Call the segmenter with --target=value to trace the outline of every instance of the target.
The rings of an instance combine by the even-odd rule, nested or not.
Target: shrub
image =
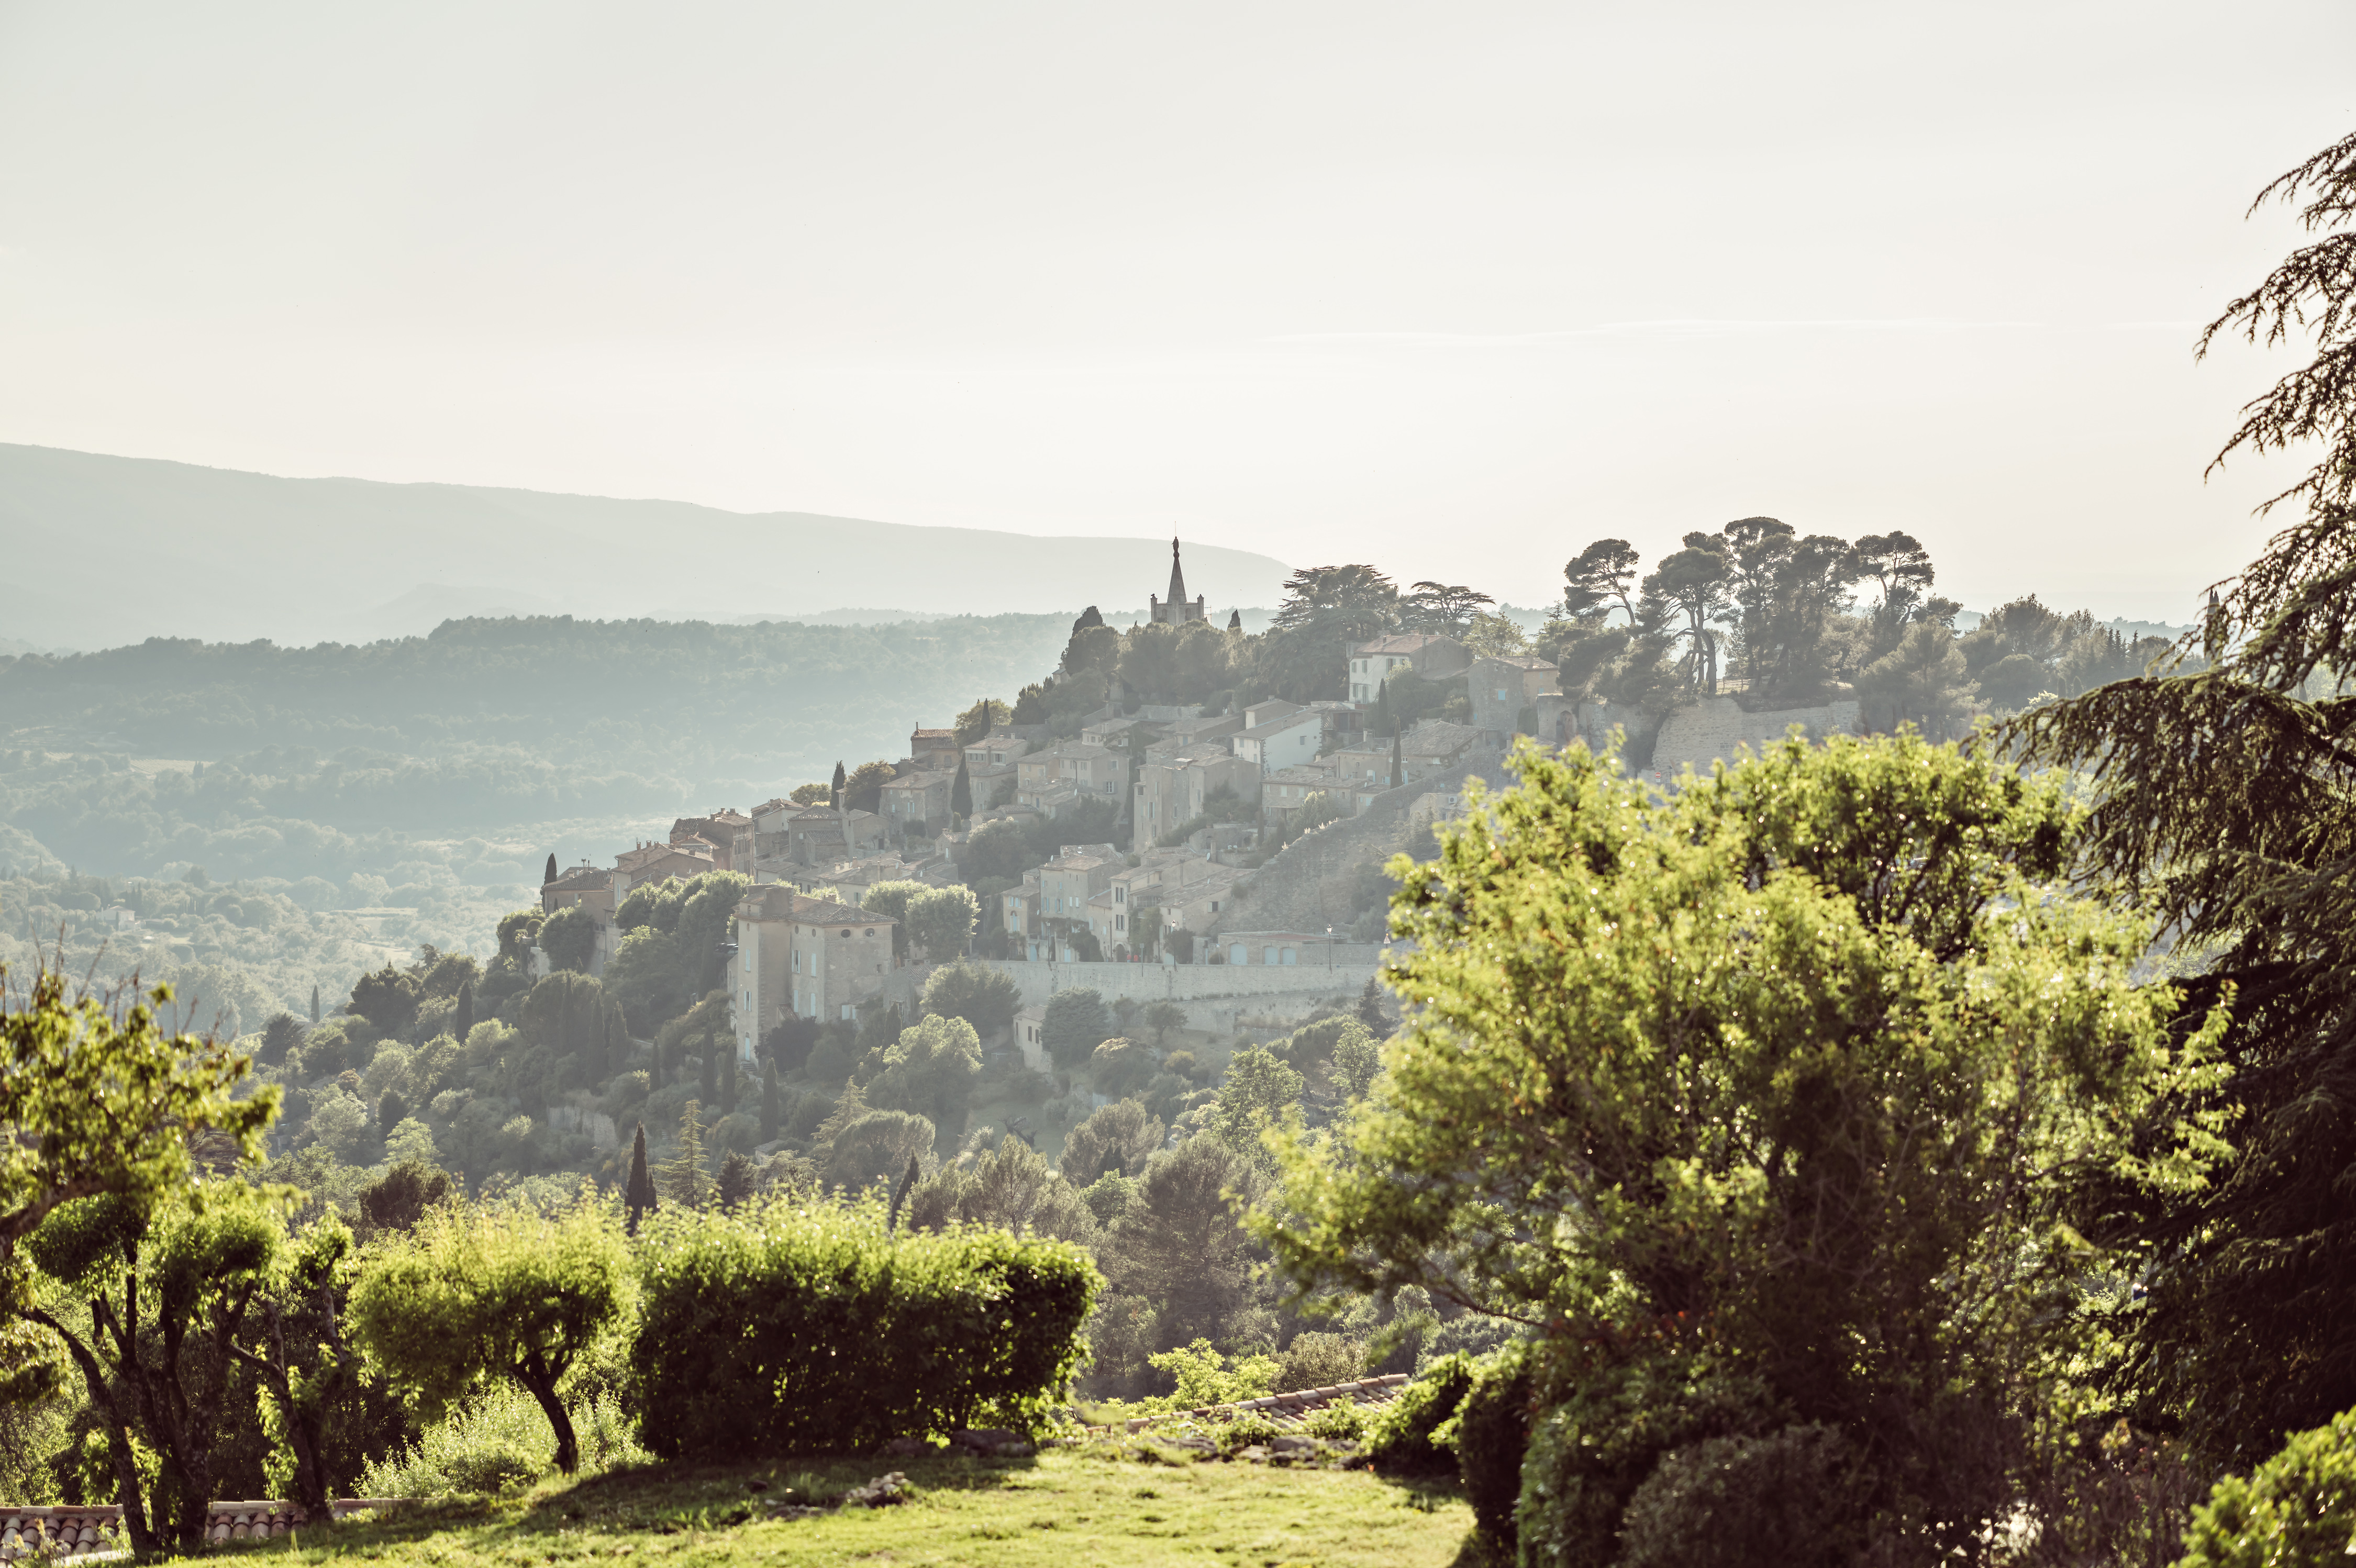
[[[1277,1364],[1265,1355],[1238,1356],[1232,1364],[1207,1339],[1197,1337],[1188,1346],[1147,1357],[1150,1366],[1174,1378],[1175,1391],[1164,1400],[1162,1408],[1182,1410],[1204,1408],[1269,1395]]]
[[[2297,1434],[2247,1477],[2228,1477],[2216,1485],[2208,1502],[2196,1508],[2178,1568],[2298,1568],[2346,1563],[2351,1541],[2356,1540],[2356,1410],[2335,1416],[2328,1425]]]
[[[1474,1358],[1459,1351],[1430,1364],[1369,1423],[1369,1457],[1378,1469],[1399,1474],[1434,1473],[1456,1469],[1457,1460],[1451,1447],[1434,1441],[1434,1430],[1455,1417],[1473,1382]]]
[[[553,1434],[536,1402],[520,1390],[494,1384],[481,1399],[455,1411],[425,1430],[415,1443],[388,1458],[367,1465],[357,1480],[358,1496],[427,1498],[455,1493],[494,1493],[533,1482],[556,1468]],[[632,1439],[628,1419],[610,1392],[573,1404],[572,1412],[581,1441],[583,1472],[591,1474],[619,1466],[646,1462],[650,1456]]]
[[[1839,1568],[1858,1559],[1865,1486],[1858,1454],[1837,1430],[1825,1423],[1788,1426],[1762,1437],[1712,1438],[1667,1454],[1633,1495],[1621,1520],[1618,1568],[1745,1568],[1751,1564],[1773,1564],[1780,1568]]]
[[[1312,1436],[1336,1441],[1356,1442],[1364,1438],[1368,1423],[1366,1414],[1357,1408],[1353,1397],[1344,1395],[1310,1414],[1302,1423],[1305,1431]]]
[[[1364,1349],[1362,1343],[1330,1332],[1301,1332],[1279,1357],[1279,1385],[1283,1391],[1300,1391],[1359,1380],[1363,1375]]]
[[[809,1455],[869,1450],[885,1440],[988,1423],[1040,1431],[1081,1359],[1081,1329],[1101,1280],[1084,1251],[1063,1243],[976,1229],[890,1237],[880,1203],[796,1208],[785,1200],[755,1201],[733,1216],[662,1211],[649,1221],[644,1258],[645,1309],[630,1349],[647,1445],[661,1458]]]
[[[1455,1420],[1454,1438],[1461,1478],[1481,1530],[1510,1552],[1516,1542],[1515,1508],[1522,1487],[1523,1459],[1528,1445],[1533,1380],[1525,1344],[1517,1341],[1478,1364]]]
[[[1288,1430],[1258,1412],[1248,1412],[1215,1425],[1211,1434],[1222,1455],[1231,1458],[1247,1447],[1268,1444],[1276,1437],[1286,1435]]]

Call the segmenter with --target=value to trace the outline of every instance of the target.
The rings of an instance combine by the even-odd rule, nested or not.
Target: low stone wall
[[[1216,1032],[1231,1031],[1248,1023],[1300,1017],[1329,999],[1354,1000],[1379,970],[1376,963],[1308,963],[1296,966],[1060,962],[983,960],[979,961],[1014,979],[1025,1005],[1043,1005],[1057,992],[1077,989],[1095,989],[1108,1004],[1126,997],[1145,1004],[1169,999],[1187,1009],[1190,1027]]]

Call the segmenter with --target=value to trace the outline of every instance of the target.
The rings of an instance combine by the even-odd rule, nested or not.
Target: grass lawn
[[[1391,1482],[1370,1473],[1146,1457],[1134,1446],[1098,1444],[1022,1460],[870,1459],[727,1468],[649,1467],[607,1474],[570,1486],[552,1481],[519,1497],[424,1504],[387,1519],[234,1550],[305,1562],[527,1565],[619,1559],[672,1563],[907,1563],[1095,1565],[1187,1563],[1477,1566],[1484,1563],[1468,1508],[1454,1487]],[[896,1468],[905,1472],[913,1495],[897,1506],[848,1509],[808,1520],[774,1519],[769,1502],[814,1487],[836,1493]]]

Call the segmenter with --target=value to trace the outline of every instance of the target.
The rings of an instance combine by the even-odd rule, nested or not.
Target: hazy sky
[[[1356,559],[1534,604],[1588,539],[1622,534],[1656,556],[1684,531],[1765,511],[1810,532],[1914,531],[1967,605],[2029,591],[2102,613],[2188,618],[2194,588],[2245,560],[2261,531],[2247,509],[2286,467],[2201,478],[2235,409],[2291,361],[2239,351],[2193,363],[2196,328],[2293,242],[2280,215],[2241,216],[2263,181],[2350,128],[2356,10],[2329,3],[1970,5],[130,5],[0,2],[0,438],[281,473],[459,481],[1054,532],[1184,533],[1306,563]]]

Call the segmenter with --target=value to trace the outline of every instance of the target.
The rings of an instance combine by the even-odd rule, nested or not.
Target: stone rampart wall
[[[1663,724],[1655,746],[1651,768],[1665,784],[1689,764],[1697,773],[1707,775],[1715,760],[1733,761],[1741,746],[1755,753],[1783,737],[1791,725],[1801,725],[1812,740],[1858,732],[1859,707],[1852,699],[1817,707],[1747,712],[1731,697],[1703,698],[1669,714]]]
[[[982,960],[977,961],[1014,979],[1025,1005],[1043,1005],[1058,991],[1096,989],[1108,1004],[1125,997],[1145,1004],[1170,999],[1188,1010],[1190,1027],[1218,1032],[1232,1030],[1246,1023],[1298,1017],[1328,1000],[1354,1001],[1378,969],[1374,963],[1305,963],[1298,966],[1059,962]]]

